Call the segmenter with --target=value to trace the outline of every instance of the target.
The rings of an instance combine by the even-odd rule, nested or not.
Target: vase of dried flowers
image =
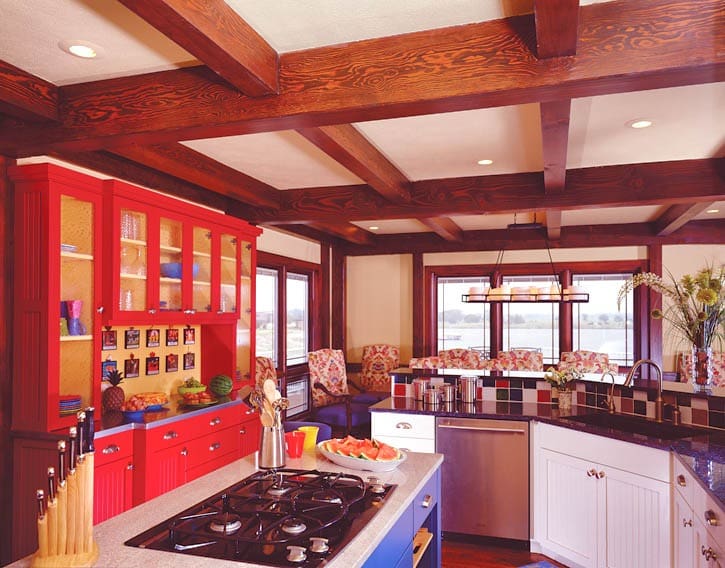
[[[618,304],[620,304],[628,292],[640,285],[645,285],[662,294],[668,303],[663,310],[654,309],[650,314],[652,318],[665,320],[685,337],[691,347],[691,362],[689,368],[689,382],[693,383],[694,392],[710,392],[713,383],[712,346],[716,341],[721,345],[724,339],[725,309],[725,265],[718,268],[706,267],[698,271],[694,276],[686,274],[678,280],[670,276],[670,282],[665,282],[660,276],[653,273],[638,274],[626,282],[619,291]]]
[[[583,376],[582,372],[574,368],[564,369],[558,370],[553,367],[549,367],[544,375],[544,379],[551,385],[551,396],[552,404],[558,404],[559,410],[570,410],[572,406],[572,394],[575,387],[575,381],[581,379]]]

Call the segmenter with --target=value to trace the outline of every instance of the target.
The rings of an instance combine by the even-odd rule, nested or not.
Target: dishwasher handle
[[[437,427],[443,429],[451,429],[473,431],[491,432],[506,433],[525,434],[526,430],[514,428],[485,427],[481,426],[466,426],[443,424],[438,424]]]

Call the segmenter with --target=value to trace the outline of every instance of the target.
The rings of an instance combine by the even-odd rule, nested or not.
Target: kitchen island
[[[123,544],[127,540],[217,492],[256,472],[254,456],[248,456],[129,510],[94,527],[94,535],[100,554],[95,566],[134,568],[152,565],[158,567],[197,568],[202,561],[205,566],[244,568],[261,565],[229,560],[216,560],[189,555],[130,547]],[[285,468],[353,473],[364,479],[373,474],[383,482],[397,485],[380,510],[360,533],[328,563],[329,567],[350,568],[364,565],[367,559],[384,543],[390,532],[399,530],[399,521],[414,503],[415,499],[437,474],[444,458],[439,454],[408,453],[406,460],[394,471],[376,473],[344,469],[313,452],[305,452],[300,459],[288,459]],[[439,538],[433,538],[431,553],[439,560],[432,563],[438,566],[440,557]],[[30,566],[30,556],[9,565],[15,568]],[[438,515],[435,502],[430,509],[432,515]],[[437,518],[433,518],[433,529],[437,532]]]

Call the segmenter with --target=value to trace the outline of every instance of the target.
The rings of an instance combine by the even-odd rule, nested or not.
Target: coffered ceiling
[[[44,155],[184,197],[264,225],[343,245],[352,253],[416,250],[454,250],[536,246],[545,236],[553,246],[671,242],[723,242],[725,235],[725,15],[721,0],[366,0],[226,0],[5,0],[0,3],[0,153],[23,160]],[[98,51],[96,59],[81,59],[62,50],[63,45],[84,40]],[[510,232],[506,225],[535,221],[544,228]],[[649,128],[630,127],[639,118],[653,122]]]

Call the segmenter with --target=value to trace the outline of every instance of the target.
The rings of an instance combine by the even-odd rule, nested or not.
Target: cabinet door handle
[[[218,417],[216,417],[208,422],[210,426],[215,426],[221,424],[222,420]]]
[[[713,551],[711,547],[705,548],[704,545],[701,545],[701,555],[703,555],[706,561],[715,560],[717,559],[717,552]]]
[[[601,479],[605,477],[605,473],[604,471],[600,471],[596,473],[596,475],[597,479]]]
[[[187,448],[183,448],[180,452],[181,457],[182,456],[186,456],[188,455],[188,451]]]
[[[130,464],[127,464],[126,469],[130,471],[135,469],[135,467],[132,463],[128,463]]]
[[[169,440],[174,439],[178,437],[178,433],[175,431],[168,431],[163,437],[164,440]]]
[[[587,470],[587,476],[590,477],[596,476],[597,474],[596,470],[592,468],[592,469]]]
[[[102,454],[107,455],[119,452],[120,451],[120,447],[118,445],[112,444],[102,449]]]
[[[421,504],[422,508],[428,508],[431,506],[433,499],[431,495],[426,495],[422,501]]]
[[[720,522],[716,514],[713,510],[707,510],[704,514],[704,518],[707,525],[712,526],[719,526]]]
[[[407,429],[412,429],[412,425],[410,423],[406,422],[400,422],[395,425],[396,430],[397,429],[404,429],[409,430]]]
[[[684,475],[680,474],[677,477],[677,482],[679,486],[684,487],[687,485],[686,479]]]
[[[154,308],[150,308],[148,311],[149,314],[153,315],[155,314],[157,310]]]
[[[683,527],[691,527],[692,525],[692,519],[686,520],[684,517],[682,520]]]
[[[245,435],[246,433],[246,428],[244,427],[242,427],[239,432],[241,435]]]
[[[102,306],[99,306],[96,311],[98,312],[96,313],[102,314],[105,310],[106,309]]]
[[[217,313],[219,315],[221,315],[225,313],[223,310],[218,310]]]
[[[212,452],[216,451],[217,450],[221,447],[221,443],[217,442],[213,442],[209,447],[209,451]]]

